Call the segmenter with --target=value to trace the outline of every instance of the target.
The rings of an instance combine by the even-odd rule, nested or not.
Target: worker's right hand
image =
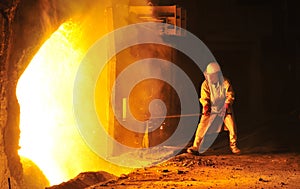
[[[203,107],[203,114],[207,116],[210,115],[211,111],[211,107],[208,105],[207,105]]]

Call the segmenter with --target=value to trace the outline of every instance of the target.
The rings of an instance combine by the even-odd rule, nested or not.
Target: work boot
[[[190,146],[187,150],[188,153],[195,155],[199,155],[198,148],[193,146],[191,148]]]
[[[235,146],[236,147],[231,147],[231,152],[234,154],[240,154],[241,153],[240,149]]]
[[[231,143],[230,146],[231,152],[234,154],[240,154],[241,152],[239,148],[237,147],[236,143]]]

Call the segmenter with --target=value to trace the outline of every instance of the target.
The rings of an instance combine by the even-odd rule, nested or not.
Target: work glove
[[[203,114],[207,116],[210,115],[211,111],[211,107],[209,105],[205,105],[203,108]]]
[[[227,111],[229,108],[229,103],[225,103],[220,114],[220,116],[225,116]]]

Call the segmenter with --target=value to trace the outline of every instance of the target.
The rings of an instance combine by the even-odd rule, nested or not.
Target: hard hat
[[[221,71],[219,64],[215,62],[210,62],[212,63],[209,63],[206,69],[206,73],[209,74],[211,74]]]

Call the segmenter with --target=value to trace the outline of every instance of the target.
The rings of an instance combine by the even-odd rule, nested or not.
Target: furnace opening
[[[73,93],[73,88],[76,72],[87,48],[86,44],[82,44],[82,25],[72,21],[68,21],[60,26],[42,46],[18,81],[17,90],[17,96],[20,106],[20,146],[19,155],[28,159],[35,163],[41,170],[49,181],[51,185],[60,183],[76,176],[81,172],[88,171],[96,171],[103,170],[118,175],[121,173],[128,172],[129,169],[117,167],[103,160],[90,150],[81,137],[77,129],[75,119],[73,113],[73,101],[72,97]]]

